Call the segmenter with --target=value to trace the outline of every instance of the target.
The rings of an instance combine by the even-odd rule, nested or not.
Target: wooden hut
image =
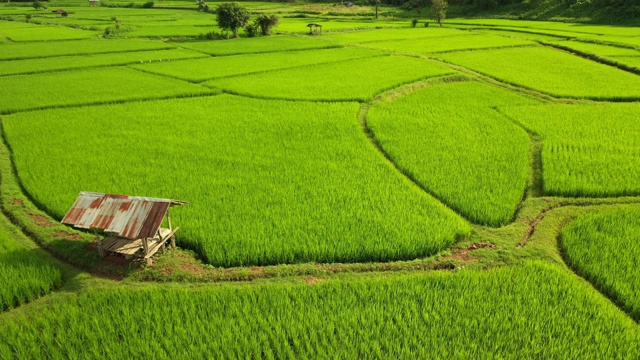
[[[306,25],[308,26],[310,30],[310,35],[316,34],[316,35],[321,33],[322,31],[322,24],[310,23]]]
[[[169,208],[173,206],[185,205],[187,203],[177,200],[118,195],[89,192],[81,192],[72,207],[62,220],[63,224],[71,225],[77,228],[95,230],[98,246],[98,250],[101,256],[105,256],[107,252],[121,254],[128,258],[137,257],[145,259],[150,265],[152,256],[160,250],[164,250],[167,241],[171,239],[171,246],[175,249],[175,233],[180,229],[172,227]],[[98,236],[98,230],[102,230],[108,235],[103,239]],[[167,228],[162,227],[165,216]]]
[[[100,0],[89,0],[89,5],[92,7],[99,6],[100,4]]]

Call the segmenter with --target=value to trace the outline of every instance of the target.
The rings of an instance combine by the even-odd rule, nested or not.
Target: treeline
[[[640,1],[636,0],[449,0],[451,16],[463,16],[489,12],[493,15],[527,19],[543,19],[560,18],[590,20],[601,22],[616,23],[640,23]],[[418,11],[431,7],[431,0],[380,0],[386,4],[398,6],[411,11]]]

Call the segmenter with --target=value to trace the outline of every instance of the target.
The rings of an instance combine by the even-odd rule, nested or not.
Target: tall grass
[[[352,48],[336,48],[338,49],[293,51],[274,53],[216,57],[210,57],[188,61],[174,62],[161,62],[141,64],[132,67],[145,71],[179,78],[192,81],[203,81],[216,78],[234,76],[300,66],[334,62],[367,57],[381,56],[383,53],[371,50]]]
[[[638,124],[639,104],[598,104],[596,105],[549,105],[534,107],[522,107],[504,108],[505,114],[518,121],[528,128],[540,134],[543,141],[542,155],[544,186],[545,193],[549,195],[598,197],[636,195],[640,194],[640,182],[636,179],[640,178],[640,128]]]
[[[636,321],[640,321],[640,269],[637,262],[640,257],[640,207],[609,210],[582,216],[564,228],[562,234],[562,244],[570,263],[593,283],[619,302],[632,314]]]
[[[240,94],[259,97],[291,99],[313,100],[366,101],[371,99],[377,94],[381,92],[403,84],[431,77],[454,73],[451,69],[434,62],[412,58],[396,56],[379,57],[350,60],[337,63],[321,64],[243,76],[212,80],[202,85],[219,88]]]
[[[110,39],[108,40],[80,40],[32,43],[16,43],[8,44],[0,54],[0,60],[10,60],[36,58],[71,55],[79,55],[137,51],[171,49],[175,47],[159,41],[139,40],[130,40]],[[0,63],[3,67],[5,63]]]
[[[438,55],[445,60],[475,70],[503,81],[543,92],[559,97],[598,99],[640,99],[640,77],[618,69],[575,56],[563,51],[541,48],[517,48],[467,52]]]
[[[171,49],[167,50],[128,52],[104,54],[99,54],[79,56],[79,55],[44,58],[4,61],[0,63],[0,75],[8,75],[25,74],[75,69],[90,67],[131,64],[144,62],[146,63],[153,62],[160,63],[174,60],[207,57],[207,55],[191,51],[180,49]]]
[[[448,52],[454,51],[478,49],[508,47],[531,45],[536,45],[537,43],[529,40],[496,36],[477,34],[462,36],[452,36],[444,38],[411,39],[405,40],[391,40],[367,43],[365,45],[371,48],[410,54],[422,54]]]
[[[18,316],[8,321],[0,321],[0,357],[69,358],[243,358],[461,358],[633,358],[640,350],[640,333],[636,324],[585,284],[554,266],[535,263],[519,267],[476,272],[417,274],[334,280],[314,284],[226,285],[196,288],[169,286],[161,287],[92,289],[40,310],[37,317]]]
[[[531,104],[535,101],[490,86],[475,82],[461,82],[429,87],[389,103],[378,103],[369,111],[368,124],[384,149],[401,168],[444,202],[474,222],[494,226],[504,225],[509,222],[526,189],[529,170],[529,139],[526,132],[493,110],[490,106]]]
[[[0,114],[45,107],[77,105],[139,99],[194,95],[213,93],[210,89],[178,80],[151,75],[127,68],[103,68],[101,69],[91,69],[45,74],[8,76],[0,78]]]
[[[0,312],[7,309],[26,303],[50,291],[61,284],[62,279],[61,272],[54,266],[49,263],[41,250],[25,246],[21,241],[28,242],[24,235],[16,231],[4,216],[0,214]]]
[[[411,259],[436,253],[470,230],[467,223],[399,175],[371,145],[356,119],[358,103],[318,103],[258,100],[222,95],[221,96],[21,113],[5,117],[5,129],[22,182],[33,197],[58,217],[62,217],[72,204],[79,191],[87,190],[173,198],[188,201],[189,205],[175,211],[173,224],[180,225],[179,242],[198,251],[208,262],[219,266],[252,265],[303,262],[357,262]]]
[[[268,37],[245,38],[235,39],[231,42],[223,41],[210,41],[188,42],[180,43],[181,47],[195,50],[217,56],[259,53],[281,52],[285,51],[330,48],[339,47],[339,45],[319,40],[289,36],[270,36]]]

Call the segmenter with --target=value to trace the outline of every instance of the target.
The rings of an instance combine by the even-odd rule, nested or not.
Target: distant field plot
[[[640,28],[633,27],[602,25],[598,25],[579,23],[552,22],[546,21],[524,20],[491,19],[451,19],[447,22],[465,24],[479,24],[504,28],[504,27],[525,28],[530,29],[569,32],[599,35],[639,36],[640,36]]]
[[[599,104],[597,105],[550,105],[534,107],[526,107],[504,108],[506,114],[542,136],[544,145],[542,155],[545,194],[550,195],[601,197],[640,194],[640,148],[640,128],[638,124],[639,104]]]
[[[125,52],[151,50],[172,49],[174,46],[159,41],[139,40],[126,40],[110,39],[108,40],[88,40],[24,43],[9,44],[5,50],[0,52],[0,60],[7,60],[50,57],[59,56],[93,54],[119,52]],[[0,63],[0,67],[4,63]]]
[[[201,354],[214,358],[305,358],[320,359],[391,358],[395,359],[436,358],[458,359],[515,358],[573,359],[578,358],[634,358],[640,351],[640,333],[636,324],[589,286],[567,272],[547,264],[533,263],[521,267],[493,269],[482,272],[433,272],[322,281],[312,286],[303,283],[241,284],[189,287],[147,285],[134,288],[91,288],[40,309],[38,314],[16,314],[10,321],[0,322],[0,357],[10,358],[15,354],[27,354],[36,358],[93,358],[97,353],[116,358],[183,358]]]
[[[268,37],[242,38],[231,41],[213,41],[181,42],[178,46],[218,56],[230,55],[277,52],[293,50],[297,50],[316,49],[338,47],[339,45],[334,44],[320,40],[289,36],[272,36]]]
[[[431,86],[390,103],[379,103],[371,108],[368,118],[369,126],[383,148],[399,166],[444,202],[475,223],[496,226],[508,223],[524,194],[529,175],[529,138],[525,131],[497,113],[490,106],[534,104],[534,101],[491,86],[475,82],[459,82],[443,85]]]
[[[47,262],[47,255],[43,250],[26,246],[30,240],[21,233],[2,215],[0,219],[0,284],[0,312],[21,305],[49,292],[61,284],[61,272],[54,266]]]
[[[139,64],[132,67],[142,70],[192,81],[203,81],[215,78],[225,77],[307,65],[383,55],[383,53],[370,50],[354,48],[336,48],[338,49],[295,51],[279,53],[255,54],[219,57],[210,57],[188,61]]]
[[[619,62],[626,65],[640,69],[640,56],[637,56],[633,57],[612,57],[611,59],[617,62]]]
[[[640,321],[640,269],[637,262],[640,257],[640,206],[612,209],[582,216],[564,228],[562,234],[562,245],[572,266],[599,288],[624,305],[636,320]]]
[[[189,37],[193,37],[206,34],[210,32],[220,32],[219,28],[213,24],[209,26],[174,25],[166,26],[145,26],[139,27],[131,31],[125,33],[127,37],[136,37],[159,38]]]
[[[8,76],[0,78],[0,113],[6,113],[55,106],[77,105],[104,102],[153,98],[182,95],[182,96],[212,93],[209,89],[182,81],[146,74],[129,68],[109,68],[105,69],[93,69],[45,74]]]
[[[312,18],[283,18],[278,26],[276,30],[279,32],[296,33],[309,33],[309,29],[306,25],[310,23],[318,23],[323,26],[322,31],[325,32],[338,32],[348,30],[380,28],[403,27],[408,26],[406,21],[397,22],[387,21],[363,20],[348,20],[336,19],[332,20],[328,19]]]
[[[602,56],[640,56],[640,50],[631,49],[599,44],[584,42],[576,41],[564,41],[557,44],[580,52]]]
[[[98,54],[99,55],[70,56],[17,60],[0,62],[0,75],[26,74],[69,69],[77,69],[89,67],[132,64],[130,63],[153,62],[160,63],[172,60],[207,57],[207,55],[188,50],[176,49],[169,50],[147,51],[124,53]]]
[[[598,99],[640,99],[640,77],[618,69],[575,56],[563,51],[544,48],[533,48],[516,48],[445,54],[438,56],[449,62],[469,68],[506,82],[547,93],[559,97]]]
[[[561,36],[557,36],[541,34],[537,33],[529,32],[523,29],[522,31],[508,30],[493,29],[491,28],[487,29],[481,28],[473,28],[474,32],[478,32],[491,35],[507,37],[512,37],[537,41],[553,42],[566,40],[568,38]]]
[[[392,29],[378,29],[354,32],[336,33],[329,34],[321,37],[333,42],[349,44],[354,43],[364,43],[388,40],[415,39],[421,39],[468,35],[470,32],[447,28],[441,28],[435,27],[433,28],[408,28]]]
[[[537,43],[529,40],[478,34],[479,35],[456,36],[446,37],[445,39],[435,38],[421,39],[399,40],[395,40],[367,43],[365,46],[378,49],[403,53],[411,53],[420,54],[446,52],[461,50],[520,46],[529,45],[537,45]]]
[[[322,103],[256,100],[227,95],[30,112],[3,117],[5,130],[14,153],[19,175],[32,196],[61,219],[81,190],[168,197],[188,201],[189,205],[171,213],[180,227],[179,240],[181,245],[195,250],[207,261],[217,266],[258,265],[303,262],[358,262],[412,259],[436,253],[469,231],[468,224],[433,198],[420,191],[389,166],[371,145],[356,119],[358,103]]]
[[[451,69],[437,63],[419,59],[395,56],[382,56],[384,57],[369,58],[281,70],[265,73],[213,80],[203,85],[224,89],[240,94],[260,97],[294,99],[317,100],[345,100],[366,101],[383,91],[410,82],[431,77],[454,73]]]
[[[62,27],[39,25],[34,25],[33,27],[15,28],[0,28],[0,34],[16,42],[39,41],[65,40],[86,39],[94,37],[99,34],[96,32]]]

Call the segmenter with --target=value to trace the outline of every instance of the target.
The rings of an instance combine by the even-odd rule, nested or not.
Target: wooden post
[[[97,229],[94,229],[94,234],[96,238],[98,251],[100,256],[103,257],[105,256],[104,249],[103,251],[102,245],[102,241],[99,236],[98,233]]]
[[[148,244],[148,240],[147,238],[143,238],[142,243],[143,241],[143,247],[145,256],[147,255],[149,251]]]
[[[171,243],[172,249],[176,249],[175,236],[175,235],[171,237]]]
[[[172,230],[172,226],[170,214],[169,210],[170,208],[171,207],[167,208],[167,217],[169,230]]]

